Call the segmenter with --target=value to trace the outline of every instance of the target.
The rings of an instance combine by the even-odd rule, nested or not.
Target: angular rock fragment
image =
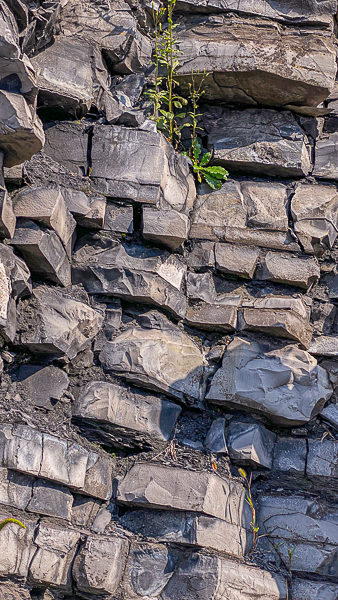
[[[247,464],[255,468],[260,467],[265,467],[271,470],[273,457],[273,451],[277,436],[261,425],[235,421],[231,421],[228,430],[228,436],[227,440],[229,453],[231,459],[242,464]]]
[[[261,246],[269,248],[287,251],[299,252],[299,244],[296,237],[288,230],[288,220],[286,208],[288,198],[287,187],[281,183],[228,180],[220,190],[210,192],[209,186],[201,186],[200,194],[197,196],[191,218],[190,238],[224,242],[230,242],[231,244]],[[301,236],[301,241],[307,252],[314,253],[309,241],[305,236]]]
[[[42,230],[37,224],[28,219],[19,219],[11,243],[23,256],[32,273],[39,275],[53,282],[63,286],[67,286],[71,285],[71,266],[65,249],[58,235],[53,231]]]
[[[331,249],[337,236],[338,226],[338,194],[335,186],[302,184],[297,186],[295,193],[291,201],[291,213],[294,224],[295,233],[305,236],[310,240],[315,253],[320,254],[326,249]]]
[[[0,500],[1,504],[11,506],[23,510],[25,510],[32,496],[33,478],[29,476],[6,469],[7,468],[0,467]]]
[[[188,306],[184,321],[189,325],[198,329],[213,331],[230,332],[234,331],[237,325],[237,308],[241,300],[241,296],[232,296],[229,294],[227,298],[222,299],[222,302],[217,303],[217,298],[215,299],[215,303],[211,304],[205,302],[195,303]]]
[[[309,348],[310,353],[316,356],[337,357],[338,355],[338,336],[320,336],[318,337],[314,337],[312,342]]]
[[[132,546],[126,569],[125,585],[128,596],[132,599],[146,596],[151,597],[157,597],[161,592],[174,573],[178,560],[178,556],[176,552],[165,546],[152,545],[140,546],[136,544]]]
[[[319,280],[320,274],[320,267],[315,259],[308,257],[293,257],[283,254],[268,252],[262,261],[262,267],[259,273],[256,275],[257,279],[274,281],[274,282],[292,285],[305,289],[307,289]]]
[[[30,295],[32,290],[32,286],[30,278],[30,272],[23,260],[14,254],[13,250],[8,245],[0,244],[0,259],[3,264],[8,277],[10,278],[12,290],[12,294],[15,299],[21,298]]]
[[[18,585],[12,583],[0,582],[0,600],[31,600],[31,597],[29,591]]]
[[[236,275],[247,278],[252,278],[254,274],[260,252],[258,249],[254,248],[238,246],[230,244],[215,244],[215,249],[216,269],[222,273]]]
[[[71,360],[80,352],[90,346],[93,339],[99,331],[103,322],[103,314],[71,296],[56,289],[40,286],[34,289],[31,300],[24,301],[20,313],[20,325],[21,329],[19,335],[20,343],[26,346],[34,353],[66,354]]]
[[[337,585],[324,582],[317,582],[299,579],[297,577],[293,582],[292,596],[293,600],[337,600],[338,596],[338,587]]]
[[[271,176],[284,176],[289,177],[307,175],[311,169],[311,163],[307,146],[308,141],[304,131],[299,125],[292,113],[258,109],[249,109],[245,111],[232,111],[225,109],[217,120],[214,117],[210,126],[207,119],[208,142],[213,148],[213,162],[221,165],[228,169],[242,170],[253,173],[260,173]],[[209,114],[203,116],[205,121]]]
[[[185,278],[186,266],[180,259],[163,250],[151,249],[137,244],[120,244],[102,236],[94,238],[85,237],[79,243],[73,257],[72,279],[74,283],[82,283],[89,294],[102,294],[110,296],[116,296],[126,300],[138,301],[163,307],[178,317],[184,317],[186,310],[186,299],[182,289],[183,283]]]
[[[187,275],[187,280],[186,285],[188,298],[192,300],[201,300],[209,304],[215,303],[217,295],[214,280],[212,275],[210,272],[202,273],[197,273],[189,272]],[[235,302],[240,304],[241,296],[236,294]]]
[[[54,43],[32,58],[32,63],[35,70],[39,89],[39,106],[57,106],[78,118],[84,116],[90,108],[94,100],[92,67],[93,57],[93,49],[83,41],[71,40],[62,36],[55,36]]]
[[[202,513],[242,527],[248,527],[250,518],[243,488],[234,481],[218,477],[213,474],[190,471],[179,468],[168,468],[156,465],[151,466],[145,463],[141,463],[133,466],[118,486],[116,499],[120,503],[131,506],[141,506],[151,508],[157,508],[172,509]]]
[[[97,190],[101,193],[112,198],[129,200],[142,203],[159,205],[159,208],[171,209],[186,213],[192,208],[196,193],[194,180],[189,167],[188,159],[180,154],[175,152],[165,137],[158,133],[139,129],[131,129],[117,126],[95,125],[93,134],[91,156],[92,166],[91,177]],[[129,161],[132,154],[134,161]]]
[[[120,233],[133,233],[133,207],[130,205],[121,205],[114,203],[107,203],[105,217],[103,228],[105,230],[112,231]]]
[[[305,305],[302,299],[283,296],[267,296],[269,297],[243,301],[241,309],[239,313],[239,328],[243,330],[258,331],[270,335],[283,337],[295,340],[299,342],[307,349],[310,345],[312,337],[312,331]]]
[[[0,186],[0,238],[12,238],[14,234],[16,223],[16,217],[13,210],[12,198],[9,195],[5,187]]]
[[[324,420],[328,422],[336,429],[338,429],[338,406],[335,404],[330,404],[324,408],[321,412],[320,415]]]
[[[41,150],[45,140],[41,122],[39,118],[35,115],[34,109],[30,109],[23,95],[6,91],[2,89],[0,91],[0,148],[4,155],[4,167],[11,167],[30,159],[32,155]]]
[[[10,168],[4,168],[4,175],[5,183],[8,184],[15,186],[21,186],[23,183],[23,164],[19,164],[21,165],[16,165]]]
[[[329,26],[332,20],[332,16],[336,10],[335,2],[330,0],[322,2],[306,0],[305,4],[302,0],[296,0],[292,5],[288,6],[281,0],[274,2],[270,0],[258,0],[254,4],[249,0],[227,0],[225,3],[220,0],[210,0],[207,5],[201,0],[179,0],[177,5],[181,10],[193,13],[231,12],[237,12],[241,14],[256,15],[263,18],[277,20],[289,24],[317,24],[323,26]]]
[[[112,485],[112,464],[110,459],[95,452],[90,452],[80,445],[39,431],[28,426],[20,425],[2,425],[0,431],[0,466],[27,474],[45,478],[78,490],[84,493],[104,500],[110,498]]]
[[[43,521],[39,524],[37,536],[34,541],[37,550],[30,565],[29,573],[32,580],[36,583],[55,586],[65,590],[70,589],[71,583],[71,568],[80,538],[80,532],[69,528],[65,529],[60,526],[51,525]]]
[[[13,14],[10,10],[6,3],[1,2],[0,9],[0,55],[5,56],[9,58],[15,58],[19,57],[20,53],[19,44],[19,32],[18,27]]]
[[[13,575],[20,578],[26,578],[28,574],[28,570],[32,559],[36,551],[36,547],[33,546],[33,541],[37,523],[38,522],[27,515],[20,515],[21,519],[24,518],[26,529],[23,529],[17,525],[10,523],[2,530],[0,538],[0,553],[1,557],[0,566],[0,575],[5,578]],[[0,510],[0,521],[13,517],[13,513],[9,511]]]
[[[7,341],[14,341],[17,326],[16,311],[16,307],[15,302],[12,296],[12,287],[10,278],[7,274],[3,258],[0,262],[0,335]]]
[[[134,533],[154,539],[159,542],[166,542],[192,546],[199,546],[216,550],[237,557],[243,557],[246,552],[250,550],[252,537],[249,531],[237,525],[212,517],[190,513],[167,511],[143,510],[133,510],[126,513],[121,520],[122,525]]]
[[[224,418],[220,417],[220,418],[214,420],[209,430],[204,442],[205,447],[209,449],[212,452],[216,453],[227,454],[228,452],[225,434],[225,428],[226,422]]]
[[[327,439],[322,441],[320,439],[316,440],[309,440],[309,448],[306,469],[306,473],[309,478],[314,481],[329,487],[336,489],[338,476],[338,443],[334,440]]]
[[[61,486],[53,485],[48,482],[41,480],[37,480],[33,485],[32,496],[26,507],[26,511],[37,513],[44,515],[53,516],[68,520],[70,520],[72,511],[73,497],[67,488]]]
[[[202,73],[204,68],[209,75],[204,84],[206,89],[205,98],[209,100],[219,100],[250,105],[280,106],[293,105],[315,107],[326,98],[333,88],[336,70],[333,46],[326,37],[316,34],[301,36],[291,30],[285,35],[272,23],[250,20],[230,20],[224,16],[218,16],[217,28],[205,15],[182,18],[178,30],[178,48],[182,53],[178,70],[179,80],[184,90],[190,80],[192,71]],[[242,45],[244,38],[247,42],[244,50]]]
[[[88,197],[84,192],[70,188],[61,188],[61,192],[69,211],[74,217],[77,223],[83,227],[90,229],[101,229],[104,227],[106,212],[106,198],[100,196]]]
[[[313,173],[314,176],[320,179],[325,179],[338,180],[338,174],[337,162],[338,152],[338,135],[336,131],[334,133],[321,136],[319,140],[316,141],[315,158],[315,163]]]
[[[261,412],[267,416],[273,422],[285,425],[299,425],[308,421],[319,413],[332,393],[326,372],[310,354],[292,345],[277,350],[266,344],[256,343],[236,337],[229,345],[223,360],[222,367],[217,371],[212,380],[210,390],[206,397],[208,401],[216,404]]]
[[[98,512],[101,505],[99,501],[83,496],[74,493],[73,498],[74,499],[72,509],[72,523],[81,527],[90,527],[92,524]]]
[[[15,217],[27,218],[41,223],[54,230],[58,235],[65,247],[68,256],[70,258],[74,239],[73,240],[76,223],[74,219],[68,210],[60,189],[50,189],[32,186],[21,189],[15,196],[13,201]]]
[[[88,0],[70,0],[62,11],[62,24],[65,34],[73,40],[77,40],[97,46],[102,52],[108,64],[112,68],[113,72],[125,74],[142,72],[143,68],[151,63],[152,46],[150,41],[139,29],[135,17],[127,4],[123,3],[117,6],[103,5],[96,5]]]
[[[54,366],[21,365],[19,370],[18,383],[18,390],[22,398],[29,400],[36,406],[43,407],[51,410],[56,401],[60,399],[69,386],[69,379],[66,373],[62,370]]]
[[[287,477],[302,477],[305,475],[305,471],[307,455],[307,443],[305,439],[297,439],[280,437],[275,445],[274,450],[273,469],[282,472],[283,480]]]
[[[173,251],[177,250],[188,237],[189,221],[188,217],[185,215],[173,210],[164,211],[160,211],[147,207],[143,207],[142,226],[142,234],[144,239],[165,245]]]
[[[214,269],[215,263],[215,258],[214,247],[215,245],[211,242],[195,241],[192,249],[189,253],[188,257],[188,261],[189,267],[199,269],[197,268],[213,267]]]
[[[74,562],[72,573],[79,591],[91,594],[113,594],[118,586],[122,576],[124,568],[129,544],[126,539],[115,536],[89,536],[84,547],[82,547]]]
[[[84,124],[71,121],[63,121],[52,123],[45,126],[45,140],[44,153],[49,157],[69,170],[74,175],[82,176],[87,175],[88,167],[87,157],[88,149],[88,131]]]
[[[142,322],[143,326],[132,324],[114,338],[112,342],[107,342],[100,355],[100,360],[104,368],[124,376],[127,380],[156,391],[163,392],[172,397],[183,401],[185,397],[190,402],[195,402],[201,399],[201,384],[204,374],[205,360],[200,350],[194,341],[162,315],[154,311],[147,314]]]
[[[224,597],[228,600],[250,600],[254,598],[258,600],[286,600],[288,594],[284,577],[270,572],[215,556],[206,556],[200,553],[195,553],[181,562],[178,568],[167,584],[162,594],[163,600],[179,600],[183,597],[189,600],[197,599],[204,600],[215,600]]]
[[[180,407],[167,400],[161,400],[156,397],[133,392],[119,385],[101,381],[95,381],[89,383],[78,391],[77,399],[74,406],[73,415],[93,428],[99,438],[113,445],[132,448],[152,445],[156,440],[167,441],[173,432],[176,420],[181,411]]]
[[[285,565],[289,565],[288,549],[296,547],[292,557],[291,567],[292,571],[313,573],[323,575],[336,576],[337,571],[336,558],[336,551],[338,532],[338,525],[334,516],[330,514],[325,504],[306,499],[299,496],[291,497],[265,496],[261,499],[258,514],[258,522],[263,532],[268,535],[268,539],[271,545],[276,551]]]

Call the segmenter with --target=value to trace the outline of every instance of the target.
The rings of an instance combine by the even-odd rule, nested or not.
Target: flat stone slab
[[[338,356],[338,336],[327,336],[323,335],[325,336],[314,337],[312,342],[309,348],[310,353],[316,356],[324,356],[333,358]]]
[[[53,365],[48,366],[38,365],[20,365],[17,385],[19,392],[22,397],[31,401],[35,406],[39,406],[48,409],[52,409],[53,405],[60,399],[68,388],[69,384],[69,379],[66,372]]]
[[[102,430],[103,440],[111,440],[112,445],[132,448],[137,447],[150,446],[157,441],[168,441],[173,431],[176,420],[181,411],[180,407],[169,401],[160,399],[154,396],[136,393],[119,385],[102,381],[93,381],[79,389],[73,412],[74,416],[92,426],[98,433],[99,438]]]
[[[223,359],[222,367],[217,371],[212,380],[210,389],[206,397],[209,402],[238,409],[251,410],[263,413],[273,422],[285,425],[299,425],[307,422],[319,413],[332,393],[327,373],[310,354],[292,345],[289,345],[277,350],[268,345],[248,341],[237,337],[229,345]]]
[[[191,471],[179,468],[170,468],[142,463],[132,467],[125,477],[118,485],[117,496],[117,502],[130,506],[141,506],[145,507],[187,511],[192,510],[196,512],[215,517],[224,521],[237,525],[249,527],[250,518],[243,488],[240,484],[229,479],[225,479],[209,473]]]
[[[307,137],[304,130],[300,127],[292,113],[258,109],[250,109],[243,111],[232,111],[224,109],[218,119],[213,115],[204,114],[203,118],[208,134],[208,143],[213,149],[212,163],[221,165],[229,170],[240,170],[246,173],[260,173],[270,176],[280,176],[284,177],[305,176],[310,172],[311,168]]]
[[[337,487],[338,471],[338,444],[335,440],[326,439],[324,440],[309,440],[309,447],[306,471],[308,477],[315,482],[318,482],[334,489]]]
[[[206,89],[205,98],[209,100],[218,100],[249,105],[282,106],[293,105],[315,107],[327,98],[333,88],[336,71],[334,48],[330,39],[315,32],[308,36],[300,36],[291,30],[285,37],[274,23],[247,19],[245,21],[230,19],[221,15],[217,16],[217,27],[205,16],[199,15],[180,18],[180,25],[177,30],[178,40],[178,47],[182,54],[179,58],[180,64],[178,71],[180,83],[187,85],[190,80],[192,71],[202,73],[204,68],[209,75],[204,84]],[[247,42],[244,52],[242,44],[244,38]]]
[[[315,258],[302,256],[296,257],[289,256],[286,254],[282,254],[275,252],[268,252],[262,260],[262,266],[260,270],[256,275],[257,279],[273,281],[279,283],[296,286],[304,289],[308,289],[320,279],[320,268],[318,263]]]
[[[338,174],[337,160],[338,154],[338,135],[336,131],[334,133],[321,136],[316,142],[315,161],[313,175],[321,179],[338,180]]]
[[[111,341],[107,343],[100,354],[99,358],[104,368],[117,374],[122,375],[129,381],[147,388],[162,392],[172,397],[183,401],[185,397],[189,403],[198,402],[201,398],[201,383],[203,379],[206,362],[200,350],[194,341],[162,315],[154,311],[143,316],[142,325],[132,324],[128,326]]]

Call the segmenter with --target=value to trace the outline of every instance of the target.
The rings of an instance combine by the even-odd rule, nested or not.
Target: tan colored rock
[[[4,167],[11,167],[20,164],[26,160],[28,160],[42,148],[45,139],[41,121],[36,115],[34,109],[29,107],[23,95],[17,94],[0,89],[0,148],[4,153]]]
[[[301,256],[297,257],[288,256],[287,254],[268,252],[262,262],[262,270],[256,277],[261,280],[268,280],[280,283],[292,285],[305,289],[307,289],[317,282],[320,276],[320,268],[316,260],[313,258]]]
[[[246,278],[252,278],[254,274],[260,253],[259,249],[229,244],[215,244],[216,269],[223,273],[237,275]]]

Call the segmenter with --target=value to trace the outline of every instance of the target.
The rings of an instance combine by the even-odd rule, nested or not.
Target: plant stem
[[[169,55],[168,57],[169,69],[167,81],[168,81],[168,105],[169,113],[173,113],[172,95],[173,87],[173,75],[174,67],[173,63],[174,59],[173,54],[173,10],[176,0],[169,0],[168,7],[168,30],[169,36],[168,45]],[[174,140],[173,118],[172,120],[171,118],[169,123],[170,129],[169,138],[172,145]]]

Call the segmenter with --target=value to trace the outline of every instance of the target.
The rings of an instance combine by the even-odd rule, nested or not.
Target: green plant
[[[192,143],[191,148],[187,151],[181,153],[191,159],[193,171],[196,175],[198,181],[200,182],[204,179],[209,186],[216,190],[221,189],[223,181],[227,180],[228,172],[223,167],[217,166],[207,166],[211,158],[211,153],[207,152],[202,155],[202,147],[197,137]]]
[[[246,498],[246,500],[249,505],[251,512],[252,516],[252,520],[251,525],[253,537],[252,544],[252,548],[250,553],[250,557],[252,556],[256,548],[259,537],[258,535],[259,527],[257,523],[256,512],[253,502],[252,491],[251,487],[252,481],[252,472],[248,478],[244,469],[239,469],[239,474],[245,479],[246,488],[244,487]]]
[[[175,109],[180,109],[189,102],[186,99],[175,93],[177,68],[179,64],[178,57],[182,52],[177,49],[177,39],[174,35],[174,31],[178,24],[173,24],[173,12],[176,4],[176,0],[168,0],[168,5],[166,9],[162,6],[158,9],[153,11],[155,46],[154,54],[155,74],[155,88],[147,93],[148,97],[153,101],[154,111],[151,118],[156,122],[157,129],[165,134],[172,145],[176,148],[181,138],[181,131],[184,125],[178,125],[176,118],[180,117],[184,117],[186,113],[175,114]],[[167,24],[163,27],[163,21],[165,16],[167,16]],[[161,71],[164,71],[164,76],[160,75]]]
[[[16,519],[12,518],[8,518],[3,520],[0,522],[0,530],[1,530],[8,524],[13,523],[19,525],[21,528],[26,529],[25,525],[20,521]]]

